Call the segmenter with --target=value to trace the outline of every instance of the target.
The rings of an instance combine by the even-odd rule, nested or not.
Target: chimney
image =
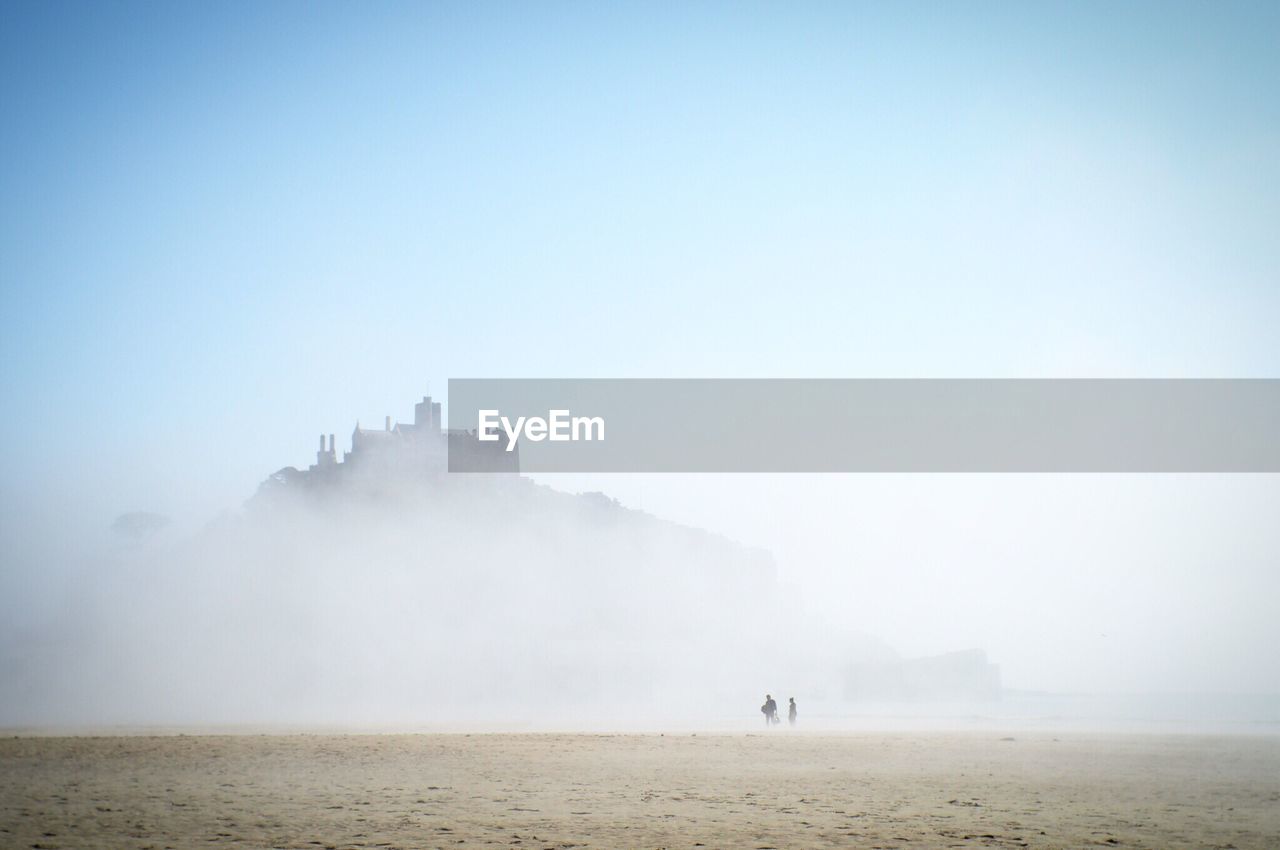
[[[323,434],[320,434],[320,440],[319,451],[324,453],[325,449],[325,439]]]
[[[391,417],[387,414],[385,421],[385,430],[389,432],[391,429]]]
[[[332,433],[329,436],[329,445],[328,450],[331,454],[335,452],[335,437]]]

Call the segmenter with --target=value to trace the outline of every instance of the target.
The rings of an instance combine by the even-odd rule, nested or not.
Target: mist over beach
[[[188,534],[148,514],[124,514],[99,542],[26,584],[28,597],[8,597],[5,725],[26,728],[103,728],[570,729],[752,728],[760,688],[803,694],[807,729],[999,726],[1205,732],[1275,731],[1279,719],[1269,598],[1219,586],[1214,568],[1225,562],[1246,570],[1277,544],[1267,508],[1274,481],[1264,479],[1136,478],[877,476],[859,483],[840,476],[737,476],[734,490],[685,476],[618,477],[624,497],[651,504],[657,492],[695,522],[733,509],[735,531],[776,551],[625,505],[605,492],[561,490],[601,477],[548,476],[546,485],[517,474],[465,475],[421,471],[407,448],[378,449],[392,467],[350,461],[272,474],[243,506]],[[1132,539],[1139,529],[1170,529],[1159,542]],[[1092,530],[1086,540],[1065,541],[1082,522]],[[996,526],[975,534],[975,512]],[[1224,500],[1247,508],[1224,514]]]
[[[0,2],[0,847],[282,847],[1159,847],[1280,847],[1280,450],[1280,240],[1280,7],[1267,3],[644,4],[35,2]]]

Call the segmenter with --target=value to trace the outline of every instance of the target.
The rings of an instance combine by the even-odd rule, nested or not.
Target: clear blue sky
[[[1225,3],[546,4],[4,3],[0,8],[0,265],[5,521],[11,532],[23,505],[51,492],[99,518],[133,507],[199,515],[238,504],[269,471],[310,461],[316,434],[410,413],[415,396],[462,376],[1278,376],[1280,368],[1280,5]]]

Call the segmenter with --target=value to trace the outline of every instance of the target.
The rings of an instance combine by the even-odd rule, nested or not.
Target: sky
[[[272,470],[311,463],[317,435],[410,416],[418,396],[443,396],[449,377],[1280,377],[1280,57],[1280,8],[1271,3],[193,4],[4,2],[0,10],[0,438],[7,449],[0,492],[0,533],[10,582],[40,568],[31,536],[95,534],[123,510],[157,510],[189,529],[241,504]],[[1177,557],[1245,540],[1234,567],[1199,555],[1181,563],[1163,623],[1225,568],[1255,629],[1240,644],[1271,637],[1256,599],[1280,550],[1259,512],[1279,495],[1274,476],[1088,481],[1010,477],[995,481],[683,479],[567,481],[566,486],[615,491],[628,503],[775,548],[784,572],[828,603],[835,588],[908,580],[915,562],[875,534],[830,533],[850,523],[814,505],[863,506],[900,540],[922,500],[957,523],[997,529],[1030,501],[1060,506],[1015,539],[1064,539],[1068,553],[1025,557],[1101,563],[1077,531],[1104,522],[1111,497],[1142,506],[1132,539],[1176,529]],[[966,564],[990,557],[989,542],[962,546],[955,528],[939,537]],[[1238,688],[1247,677],[1221,677],[1213,655],[1202,663],[1204,688]],[[757,507],[780,490],[809,506],[759,517]],[[840,551],[885,560],[872,578],[846,569]],[[1142,576],[1159,579],[1167,553],[1142,548]],[[972,640],[1014,648],[1019,640],[977,633]],[[1022,681],[1042,685],[1028,659]]]

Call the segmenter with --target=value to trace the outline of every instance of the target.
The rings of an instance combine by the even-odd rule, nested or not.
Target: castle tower
[[[430,396],[424,396],[421,402],[415,404],[414,412],[415,416],[414,420],[415,428],[422,432],[430,432],[439,433],[442,427],[441,416],[441,403],[433,403]]]
[[[329,437],[328,447],[326,448],[325,436],[321,433],[319,443],[319,449],[317,453],[317,465],[322,467],[336,463],[336,455],[334,447],[334,439],[332,434]]]

